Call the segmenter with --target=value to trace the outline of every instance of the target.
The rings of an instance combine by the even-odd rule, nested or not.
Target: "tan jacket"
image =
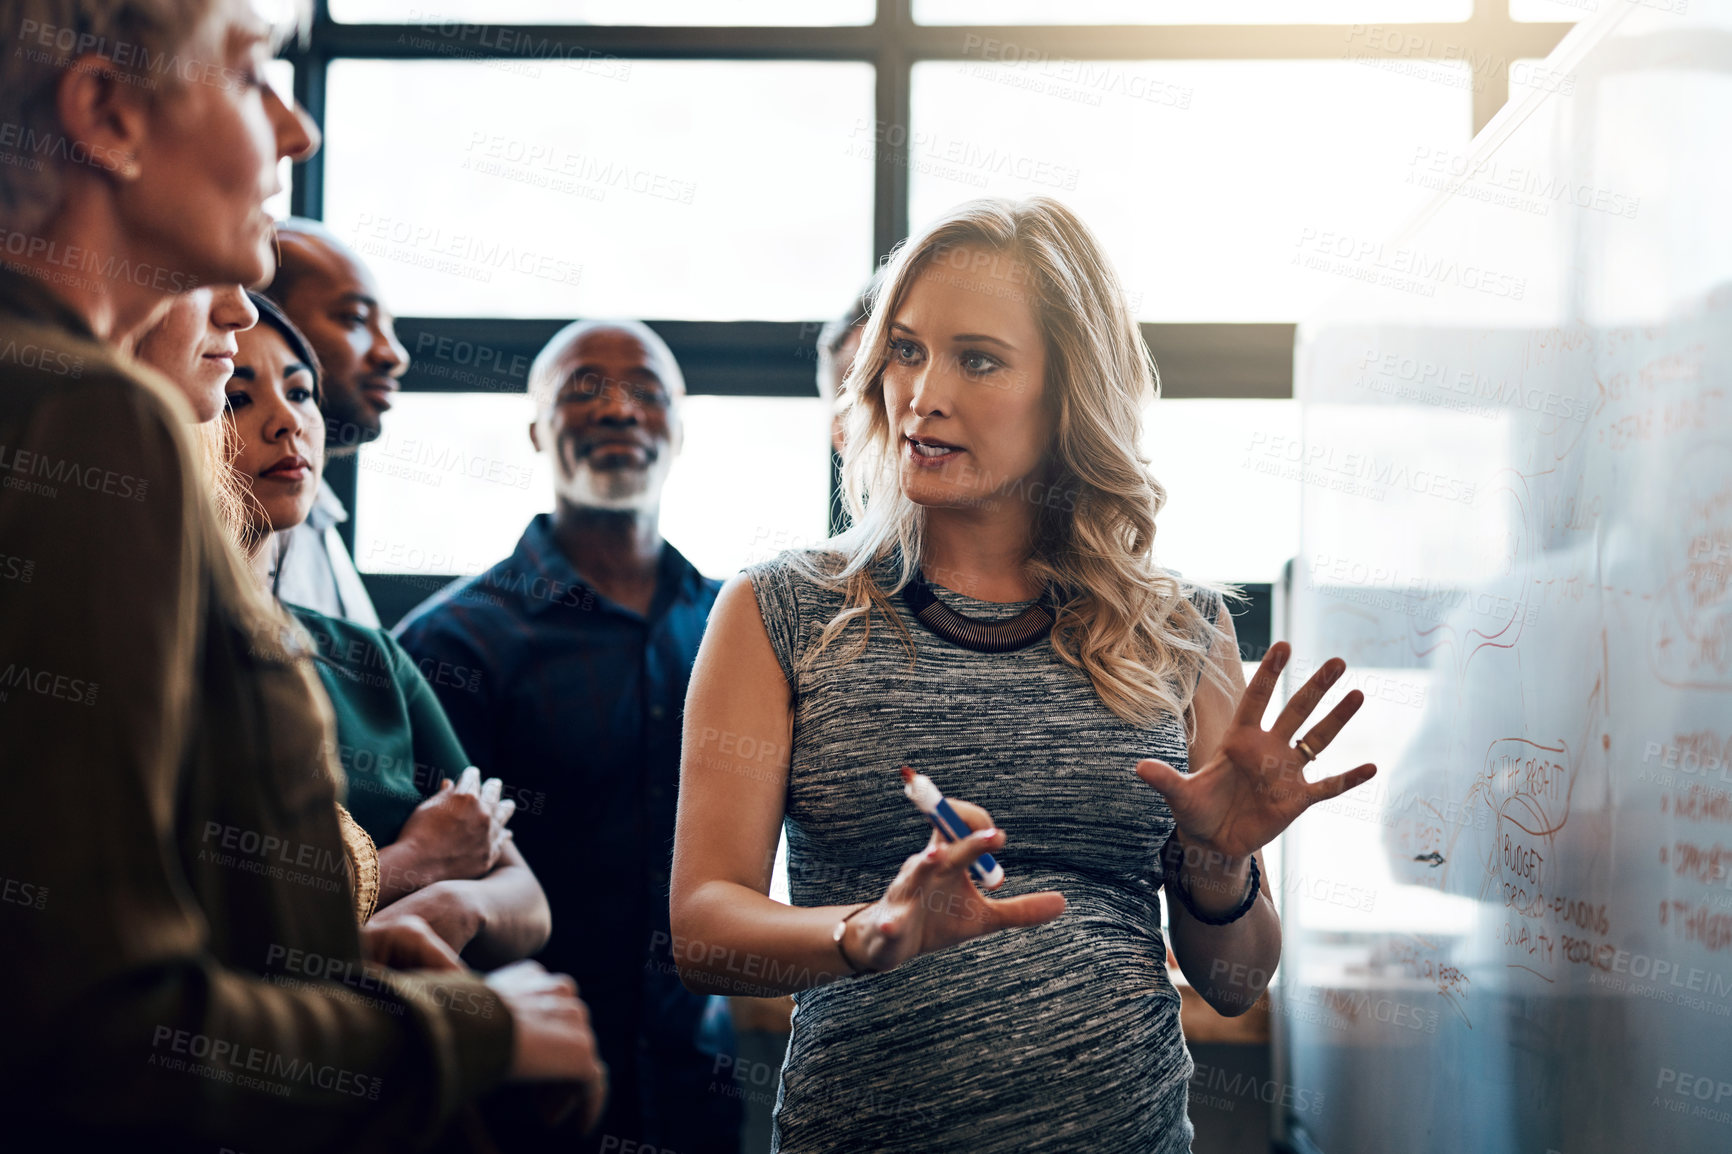
[[[154,375],[118,358],[37,282],[0,269],[0,985],[0,1107],[8,1128],[52,1125],[58,1148],[156,1149],[373,1150],[430,1142],[459,1110],[501,1077],[509,1063],[513,1025],[499,998],[474,975],[407,975],[363,965],[339,823],[330,711],[307,664],[250,642],[237,583],[246,577],[193,470],[184,403]]]

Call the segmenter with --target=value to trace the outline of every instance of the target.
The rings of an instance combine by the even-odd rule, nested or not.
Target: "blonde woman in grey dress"
[[[1273,645],[1247,690],[1223,587],[1188,582],[1153,561],[1155,518],[1166,497],[1138,448],[1141,408],[1157,389],[1150,359],[1117,279],[1094,236],[1057,201],[972,201],[905,243],[893,257],[847,382],[845,477],[854,526],[819,549],[791,550],[751,567],[724,586],[711,617],[689,689],[671,896],[674,953],[689,988],[725,994],[793,994],[797,1006],[775,1107],[774,1148],[789,1154],[841,1151],[1189,1151],[1186,1087],[1192,1072],[1165,963],[1167,941],[1200,994],[1224,1014],[1244,1013],[1260,995],[1280,956],[1280,925],[1256,853],[1310,805],[1370,779],[1371,764],[1310,783],[1303,772],[1363,702],[1357,689],[1301,734],[1345,662],[1327,660],[1265,730],[1260,723],[1289,647]],[[901,792],[901,766],[929,775],[976,832],[956,842],[940,837]],[[792,906],[768,898],[779,830],[786,828]],[[969,877],[968,864],[991,851],[1007,877],[989,896]],[[1173,901],[1164,936],[1156,893],[1163,884]]]

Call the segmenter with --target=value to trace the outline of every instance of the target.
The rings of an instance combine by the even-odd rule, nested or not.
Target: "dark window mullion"
[[[314,35],[290,56],[295,65],[294,96],[323,133],[327,120],[327,92],[329,65],[333,55],[328,45]],[[355,550],[358,479],[358,457],[352,455],[333,461],[328,456],[322,477],[351,515],[337,525],[340,537],[352,556]],[[325,152],[323,147],[295,169],[289,207],[294,215],[322,221],[324,204]],[[313,0],[313,28],[327,26],[329,21],[328,0]]]
[[[874,24],[860,29],[794,30],[783,44],[769,42],[779,30],[737,29],[690,37],[682,30],[607,30],[597,37],[593,28],[548,29],[559,39],[600,40],[623,55],[757,59],[866,59],[875,65],[874,115],[882,126],[900,130],[881,133],[874,164],[874,246],[880,261],[910,229],[911,69],[915,59],[969,58],[965,35],[980,28],[917,28],[912,19],[912,0],[879,0]],[[1163,367],[1167,395],[1291,396],[1291,326],[1148,326],[1143,329]],[[714,378],[718,386],[701,390],[740,396],[757,365],[759,387],[748,391],[773,395],[810,395],[786,370],[790,359],[802,365],[808,381],[810,360],[790,353],[786,326],[685,323],[676,325],[692,343],[694,375]],[[332,59],[368,55],[361,43],[380,39],[386,29],[332,24],[326,0],[315,0],[316,38],[291,56],[295,64],[295,95],[322,127],[326,118],[328,70]],[[1066,56],[1107,58],[1148,54],[1161,31],[1096,27],[1055,30],[1046,28],[986,29]],[[1202,48],[1198,56],[1244,55],[1243,29],[1179,29],[1154,55],[1172,57],[1174,47]],[[297,169],[290,206],[296,214],[323,219],[325,161],[322,151]],[[467,318],[405,322],[439,335],[456,334],[500,343],[497,326],[520,326],[534,322]],[[329,480],[353,513],[356,474],[353,459],[332,469]],[[1494,36],[1508,49],[1513,41],[1550,39],[1568,26],[1524,26],[1516,36]],[[1298,57],[1323,55],[1324,38],[1341,30],[1297,30],[1306,49]],[[1426,27],[1426,32],[1460,28],[1455,37],[1484,43],[1489,21],[1470,29],[1462,25]],[[406,388],[451,391],[452,385],[412,370]],[[354,550],[354,517],[340,526],[350,550]],[[438,357],[423,350],[423,367],[440,368]],[[439,59],[445,53],[385,53]],[[1523,54],[1545,55],[1535,45],[1522,44]],[[1264,28],[1249,37],[1255,43],[1271,31]],[[1227,51],[1227,40],[1237,40],[1236,51]],[[660,51],[644,42],[660,39]]]
[[[307,112],[322,131],[326,120],[326,93],[329,58],[315,50],[291,56],[294,66],[294,98]],[[293,215],[322,220],[324,195],[324,150],[322,146],[312,157],[296,166],[293,174],[290,199],[290,210]]]
[[[874,245],[879,261],[909,232],[909,162],[912,155],[908,129],[911,112],[911,59],[906,49],[907,30],[912,26],[911,0],[878,0],[878,50],[875,60],[875,116],[880,132],[875,133],[875,194]],[[887,131],[894,125],[899,131]]]

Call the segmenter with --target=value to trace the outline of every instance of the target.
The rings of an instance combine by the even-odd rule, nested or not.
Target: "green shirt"
[[[456,781],[470,763],[436,695],[407,652],[386,632],[296,606],[285,606],[311,634],[317,653],[315,666],[335,712],[338,759],[347,777],[347,809],[380,847],[395,841],[412,811],[447,778]]]

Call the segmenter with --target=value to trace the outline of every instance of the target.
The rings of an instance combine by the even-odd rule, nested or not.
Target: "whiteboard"
[[[1291,479],[1301,490],[1301,536],[1276,623],[1295,651],[1288,693],[1327,656],[1342,655],[1350,670],[1325,705],[1357,686],[1367,703],[1320,761],[1327,772],[1375,760],[1374,782],[1302,817],[1283,839],[1278,878],[1286,947],[1272,994],[1282,1137],[1303,1152],[1732,1151],[1732,343],[1732,5],[1722,0],[1603,0],[1546,62],[1511,66],[1526,84],[1461,156],[1416,154],[1415,178],[1438,190],[1432,205],[1396,237],[1304,237],[1294,259],[1316,274],[1322,306],[1300,328],[1294,373],[1303,431],[1289,443],[1257,446],[1244,465]]]

